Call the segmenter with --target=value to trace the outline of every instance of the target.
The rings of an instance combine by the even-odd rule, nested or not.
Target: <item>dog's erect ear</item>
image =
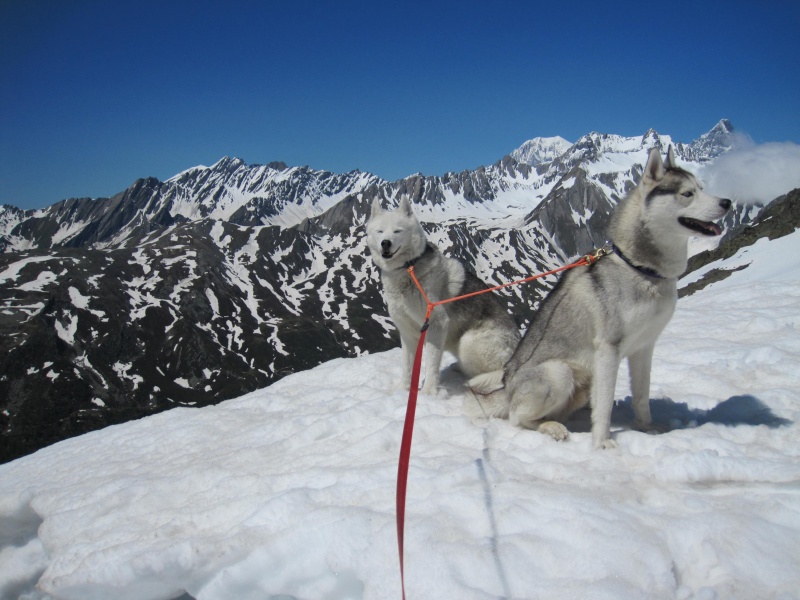
[[[662,179],[665,173],[665,169],[658,148],[654,147],[650,151],[648,159],[644,169],[643,180],[658,181]]]
[[[673,169],[677,167],[677,164],[675,156],[674,149],[671,144],[668,149],[667,157],[665,165],[667,169]]]
[[[400,202],[399,207],[399,211],[404,215],[409,217],[413,216],[413,211],[409,200],[407,196],[403,196]]]
[[[370,216],[373,217],[383,212],[381,205],[380,199],[377,197],[372,201]]]

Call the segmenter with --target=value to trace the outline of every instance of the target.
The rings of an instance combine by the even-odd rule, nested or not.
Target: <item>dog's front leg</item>
[[[400,388],[406,390],[410,389],[413,364],[416,350],[416,342],[407,339],[401,336],[402,356],[402,372],[400,384]]]
[[[426,371],[425,381],[422,390],[424,394],[436,395],[438,389],[441,365],[449,320],[445,312],[441,309],[436,315],[436,310],[431,316],[426,337],[425,351]]]
[[[635,418],[633,426],[636,430],[645,431],[651,429],[652,423],[649,394],[650,390],[650,377],[654,344],[630,355],[628,360],[630,376],[630,382],[633,399],[633,407]]]
[[[595,350],[591,395],[591,412],[593,445],[595,449],[606,448],[616,448],[616,443],[610,438],[610,428],[617,374],[620,362],[619,350],[614,345],[604,342],[598,344]]]

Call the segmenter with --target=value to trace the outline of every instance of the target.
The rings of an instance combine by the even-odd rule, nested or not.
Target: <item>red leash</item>
[[[418,389],[424,343],[428,326],[428,316],[427,317],[421,331],[413,365],[410,387],[398,465],[398,469],[396,493],[396,518],[402,592],[402,598],[405,600],[404,569],[404,530],[406,490],[415,413],[417,403]]]
[[[469,294],[434,302],[429,300],[415,274],[413,266],[409,267],[408,271],[427,304],[427,310],[420,334],[413,365],[406,413],[399,457],[396,490],[396,519],[402,593],[403,600],[405,600],[404,565],[404,533],[406,494],[410,454],[418,392],[421,365],[424,343],[431,313],[434,308],[439,305],[527,282],[576,267],[590,265],[608,252],[604,247],[592,254],[586,255],[574,263],[543,273]]]

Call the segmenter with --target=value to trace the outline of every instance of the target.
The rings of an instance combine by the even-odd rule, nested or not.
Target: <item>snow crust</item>
[[[465,393],[462,376],[449,366],[443,374],[444,394],[420,397],[410,468],[406,531],[406,581],[408,598],[526,598],[661,599],[798,598],[800,577],[800,269],[795,262],[800,234],[754,245],[723,266],[750,266],[681,301],[655,351],[651,394],[654,417],[663,434],[630,431],[631,410],[624,368],[618,380],[613,430],[619,450],[593,451],[585,412],[570,421],[571,437],[566,443],[514,427],[504,420],[474,418],[476,401]],[[398,388],[400,351],[335,360],[238,399],[203,409],[182,408],[68,440],[0,467],[0,598],[100,600],[237,599],[383,599],[401,596],[394,515],[396,465],[407,395]]]

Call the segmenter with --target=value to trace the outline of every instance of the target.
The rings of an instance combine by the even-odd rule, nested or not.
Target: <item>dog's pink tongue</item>
[[[718,224],[714,223],[709,223],[711,229],[714,231],[715,235],[721,235],[722,231],[722,229]]]

